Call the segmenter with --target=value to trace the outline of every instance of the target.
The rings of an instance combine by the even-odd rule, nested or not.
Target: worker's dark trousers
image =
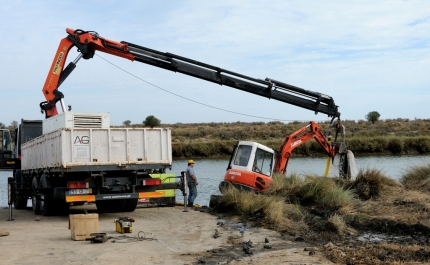
[[[188,186],[189,190],[188,203],[189,205],[193,205],[194,203],[194,201],[197,196],[197,188],[195,183],[189,183]]]

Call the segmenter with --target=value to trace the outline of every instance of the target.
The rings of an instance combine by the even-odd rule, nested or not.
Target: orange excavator
[[[230,160],[224,179],[219,186],[221,192],[226,188],[231,185],[243,190],[252,191],[263,193],[269,186],[272,181],[273,173],[277,173],[286,174],[288,164],[294,149],[312,139],[316,140],[328,155],[326,170],[324,176],[335,176],[348,179],[355,178],[357,171],[355,167],[355,160],[352,152],[346,149],[345,142],[345,131],[338,119],[338,123],[329,125],[327,137],[323,132],[318,124],[312,121],[307,125],[291,134],[286,137],[280,146],[277,152],[270,148],[256,142],[242,141],[236,146]],[[330,142],[331,137],[330,133],[334,126],[335,133],[335,140],[340,132],[342,135],[342,141],[338,142]]]

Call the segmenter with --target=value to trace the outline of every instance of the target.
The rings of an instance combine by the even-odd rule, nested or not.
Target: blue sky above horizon
[[[426,1],[273,1],[132,1],[128,3],[121,1],[0,1],[0,29],[4,38],[0,45],[0,97],[1,101],[0,122],[9,125],[13,120],[45,118],[39,109],[39,103],[45,100],[41,91],[60,40],[66,36],[65,28],[97,31],[103,37],[117,41],[126,41],[164,52],[169,52],[259,79],[270,78],[333,97],[344,120],[362,120],[369,111],[378,111],[383,119],[408,118],[430,119],[426,106],[430,100],[430,2]],[[112,125],[120,125],[126,120],[139,124],[149,115],[154,115],[166,124],[181,123],[253,121],[279,120],[284,121],[324,121],[329,119],[324,113],[316,115],[311,111],[191,77],[98,52],[92,60],[80,60],[76,69],[58,90],[64,92],[66,105],[72,105],[73,111],[110,113]],[[74,60],[78,54],[73,48],[68,57],[68,61]],[[186,100],[182,97],[216,107],[212,108]],[[253,117],[226,112],[219,109],[255,116]],[[180,95],[176,96],[163,90]]]

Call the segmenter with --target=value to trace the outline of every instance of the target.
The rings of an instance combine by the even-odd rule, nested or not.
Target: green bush
[[[394,154],[399,154],[403,152],[404,144],[403,139],[401,138],[390,138],[388,141],[388,145],[387,147],[390,152]]]
[[[387,150],[388,148],[388,144],[389,142],[387,138],[385,137],[375,137],[377,138],[373,138],[372,145],[372,152],[383,152]]]
[[[416,139],[411,137],[405,137],[403,138],[404,142],[404,151],[407,153],[411,153],[416,151]]]
[[[224,142],[236,142],[242,140],[256,141],[277,151],[281,143],[285,137],[307,125],[307,122],[298,122],[284,123],[277,121],[267,123],[261,122],[243,123],[245,122],[186,124],[178,123],[163,127],[171,127],[174,146],[173,157],[182,157],[186,154],[200,154],[204,157],[229,156],[232,154],[226,152],[230,147],[222,149],[217,146]],[[386,119],[373,124],[360,119],[358,122],[348,120],[341,122],[346,128],[346,142],[347,148],[357,154],[376,153],[409,154],[430,152],[430,120]],[[293,150],[293,156],[304,156],[325,155],[324,149],[313,139]],[[325,133],[329,125],[329,121],[318,123]],[[192,141],[202,143],[195,146],[189,146]],[[217,144],[212,144],[213,140]],[[202,147],[204,143],[207,147]]]
[[[420,137],[416,139],[416,150],[420,153],[425,153],[430,152],[430,138],[428,137]]]
[[[172,157],[213,157],[230,156],[232,152],[234,147],[237,143],[237,141],[226,141],[216,140],[218,141],[200,142],[176,143],[172,143]]]

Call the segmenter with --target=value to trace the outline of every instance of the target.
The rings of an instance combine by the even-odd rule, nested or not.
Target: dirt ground
[[[318,249],[311,248],[304,243],[270,230],[254,227],[250,227],[232,220],[226,220],[211,214],[203,209],[190,209],[186,213],[181,206],[171,207],[140,207],[132,213],[99,213],[99,233],[106,233],[108,237],[114,237],[103,243],[92,243],[88,241],[71,241],[71,233],[68,228],[69,222],[69,216],[35,216],[31,210],[13,210],[14,221],[9,221],[9,210],[5,208],[0,209],[0,236],[0,264],[158,264],[279,264],[298,265],[335,264],[326,260]],[[115,220],[122,215],[135,219],[133,225],[133,232],[128,234],[120,234],[115,231]],[[81,214],[86,210],[90,213],[97,212],[94,205],[71,207],[70,214]],[[144,231],[145,239],[137,242],[136,237],[140,231]]]

